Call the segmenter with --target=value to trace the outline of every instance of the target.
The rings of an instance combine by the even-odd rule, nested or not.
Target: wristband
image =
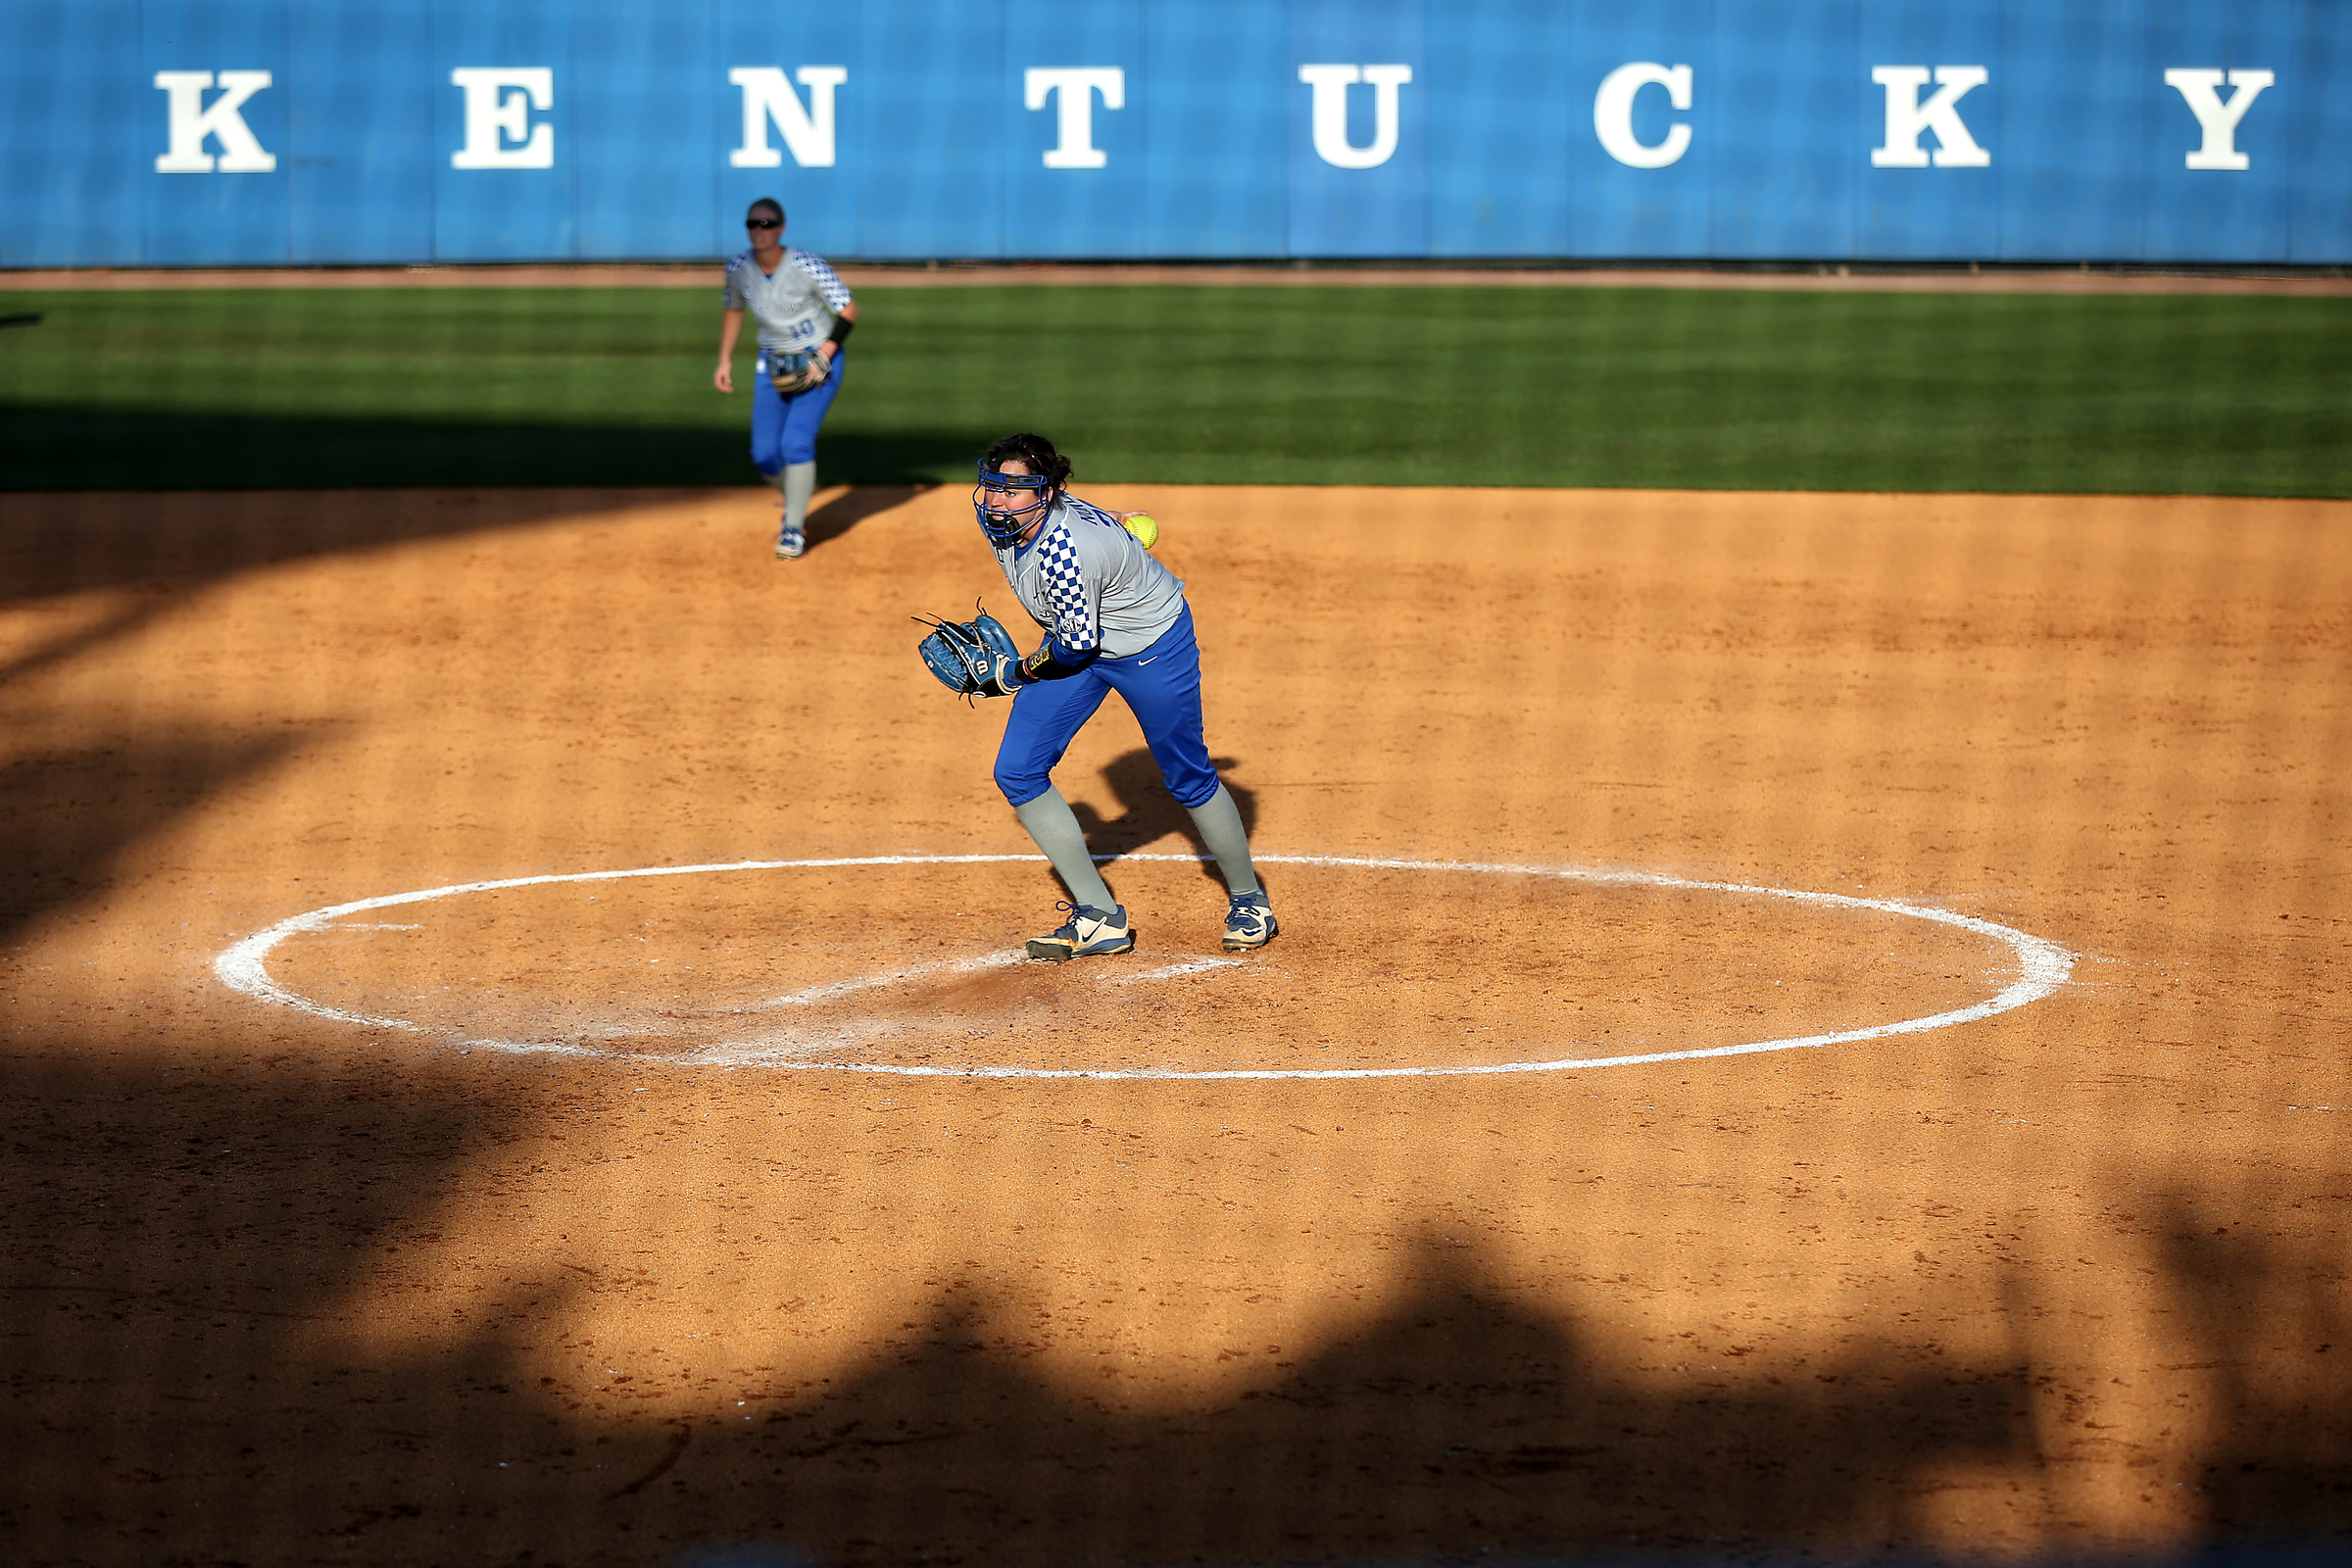
[[[828,335],[828,340],[838,349],[843,346],[854,327],[855,323],[851,318],[837,317]]]

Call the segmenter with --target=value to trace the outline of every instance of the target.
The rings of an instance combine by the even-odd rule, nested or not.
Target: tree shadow
[[[130,590],[149,598],[111,613],[123,630],[133,630],[183,596],[239,573],[340,554],[515,528],[631,508],[663,498],[662,492],[580,489],[460,489],[446,494],[385,497],[345,490],[242,492],[129,499],[121,494],[74,492],[13,500],[0,526],[0,608],[71,594]],[[111,639],[76,635],[65,651],[75,654]]]
[[[1244,1343],[1219,1349],[1256,1374],[1239,1394],[1193,1412],[1143,1414],[1125,1396],[1129,1368],[1104,1363],[1095,1388],[1040,1378],[1022,1365],[1035,1344],[983,1299],[945,1298],[899,1352],[822,1398],[769,1416],[705,1458],[707,1496],[749,1479],[768,1509],[802,1526],[782,1544],[826,1560],[912,1561],[944,1549],[981,1561],[1097,1562],[1444,1559],[1484,1550],[1549,1554],[1730,1541],[1751,1544],[1900,1539],[1919,1534],[1919,1480],[1944,1466],[2033,1461],[2025,1365],[1969,1367],[1964,1378],[1903,1362],[1891,1348],[1862,1348],[1796,1386],[1629,1369],[1594,1350],[1581,1325],[1526,1309],[1489,1282],[1469,1251],[1432,1237],[1420,1242],[1414,1289],[1358,1331],[1295,1348]]]
[[[2240,1210],[2225,1214],[2187,1195],[2173,1193],[2156,1200],[2165,1272],[2197,1353],[2173,1368],[2208,1380],[2213,1408],[2207,1423],[2218,1439],[2202,1465],[2199,1489],[2214,1530],[2222,1535],[2266,1534],[2287,1539],[2352,1535],[2352,1308],[2341,1258],[2293,1259]],[[2343,1203],[2341,1196],[2291,1202],[2292,1209]]]
[[[755,482],[746,425],[427,419],[280,415],[242,415],[22,403],[0,407],[0,491],[115,491],[730,486]],[[968,479],[974,462],[997,432],[973,428],[844,430],[819,435],[816,461],[827,483],[901,485]]]
[[[14,1452],[43,1454],[0,1483],[0,1526],[21,1560],[269,1560],[662,1562],[721,1543],[800,1561],[861,1563],[1395,1560],[1737,1539],[1766,1544],[1904,1534],[1920,1479],[1950,1462],[2031,1462],[2023,1366],[1925,1370],[1870,1346],[1787,1389],[1642,1375],[1595,1351],[1584,1327],[1514,1303],[1461,1248],[1425,1238],[1407,1295],[1358,1329],[1314,1345],[1224,1345],[1215,1358],[1247,1369],[1237,1388],[1186,1409],[1136,1396],[1134,1367],[1112,1359],[1083,1377],[1040,1359],[1036,1325],[1009,1304],[949,1285],[907,1327],[813,1395],[788,1382],[688,1420],[633,1420],[591,1412],[599,1393],[529,1374],[518,1347],[480,1337],[420,1360],[319,1350],[312,1334],[346,1269],[439,1192],[455,1162],[517,1119],[476,1093],[391,1097],[218,1073],[191,1081],[58,1071],[14,1074],[7,1102],[41,1114],[0,1189],[15,1201],[0,1307],[8,1373],[26,1394],[0,1417]],[[482,1308],[490,1322],[540,1319],[609,1283],[516,1270]],[[66,1231],[94,1217],[107,1245],[75,1268],[57,1261],[87,1252]],[[783,1316],[772,1362],[794,1364]]]
[[[0,493],[47,495],[10,504],[0,524],[0,607],[72,592],[114,589],[191,590],[235,573],[301,560],[536,524],[643,505],[665,489],[740,488],[747,496],[762,493],[740,440],[710,450],[709,432],[556,426],[442,427],[382,421],[206,418],[0,408]],[[920,431],[819,441],[821,482],[854,487],[818,508],[809,520],[813,541],[835,538],[954,474],[965,472],[989,436]],[[125,497],[167,491],[150,502]]]
[[[1121,808],[1118,816],[1106,816],[1089,802],[1071,803],[1091,850],[1108,863],[1175,834],[1182,837],[1203,863],[1203,874],[1213,881],[1219,879],[1212,858],[1189,811],[1170,795],[1157,763],[1147,746],[1120,755],[1102,769],[1102,777]],[[1238,759],[1212,756],[1212,761],[1236,805],[1247,832],[1254,833],[1257,817],[1255,792],[1233,781],[1229,771],[1240,764]]]
[[[2062,1457],[2042,1451],[2031,1323],[2012,1316],[2014,1350],[1954,1363],[1865,1333],[1795,1369],[1728,1368],[1728,1349],[1632,1364],[1606,1349],[1625,1336],[1516,1298],[1472,1249],[1429,1233],[1404,1243],[1395,1297],[1348,1326],[1298,1345],[1211,1329],[1173,1387],[1117,1348],[1076,1362],[1032,1306],[947,1276],[857,1363],[809,1374],[795,1304],[716,1303],[768,1324],[770,1381],[746,1387],[609,1381],[557,1326],[651,1300],[662,1271],[613,1279],[553,1260],[500,1259],[465,1316],[488,1327],[436,1348],[353,1348],[405,1310],[389,1299],[354,1316],[349,1281],[446,1201],[467,1160],[576,1109],[576,1090],[427,1062],[395,1076],[248,1060],[174,1073],[95,1034],[43,1060],[0,1060],[0,1372],[12,1394],[0,1406],[0,1555],[23,1562],[296,1561],[630,1564],[1759,1562],[1935,1561],[1937,1499],[1953,1485],[2033,1486]],[[2338,1258],[2195,1223],[2184,1201],[2150,1305],[2180,1307],[2197,1360],[2225,1369],[2204,1474],[2211,1517],[2167,1558],[2226,1562],[2277,1539],[2340,1542],[2352,1527],[2344,1444],[2352,1426]],[[2282,1347],[2307,1331],[2335,1335],[2293,1377],[2275,1377]],[[695,1414],[631,1416],[633,1396]]]
[[[135,842],[164,828],[213,796],[282,761],[303,743],[300,736],[149,730],[67,751],[38,751],[0,760],[0,939],[57,907],[103,895],[123,853]]]

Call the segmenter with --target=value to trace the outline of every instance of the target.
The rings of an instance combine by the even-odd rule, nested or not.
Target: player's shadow
[[[1090,802],[1073,802],[1072,808],[1094,853],[1113,858],[1142,850],[1173,834],[1181,836],[1204,863],[1204,875],[1217,876],[1206,847],[1187,810],[1171,797],[1157,764],[1148,748],[1139,747],[1117,758],[1103,769],[1103,778],[1121,808],[1117,816],[1106,816]],[[1255,793],[1225,776],[1224,785],[1235,802],[1246,829],[1255,834]],[[1222,775],[1228,775],[1238,760],[1220,757],[1210,759]]]
[[[806,525],[808,544],[812,549],[845,535],[864,520],[911,503],[928,489],[928,485],[897,485],[853,486],[809,512]]]

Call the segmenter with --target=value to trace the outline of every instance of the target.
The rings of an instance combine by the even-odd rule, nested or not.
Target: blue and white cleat
[[[1025,950],[1030,957],[1056,963],[1080,956],[1107,956],[1130,953],[1135,948],[1134,934],[1123,906],[1107,910],[1058,902],[1055,908],[1070,911],[1070,919],[1050,935],[1028,940]]]
[[[1223,936],[1224,950],[1237,952],[1263,948],[1278,932],[1279,928],[1266,894],[1261,890],[1251,894],[1232,896]]]
[[[799,559],[807,550],[805,530],[788,528],[780,531],[774,549],[775,559]]]

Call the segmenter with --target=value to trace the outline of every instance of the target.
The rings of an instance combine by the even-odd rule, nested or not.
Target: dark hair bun
[[[1007,461],[1019,461],[1033,473],[1048,477],[1056,491],[1065,486],[1072,471],[1072,460],[1058,453],[1050,439],[1032,432],[1022,432],[1002,437],[991,445],[984,460],[988,468],[999,469]]]

